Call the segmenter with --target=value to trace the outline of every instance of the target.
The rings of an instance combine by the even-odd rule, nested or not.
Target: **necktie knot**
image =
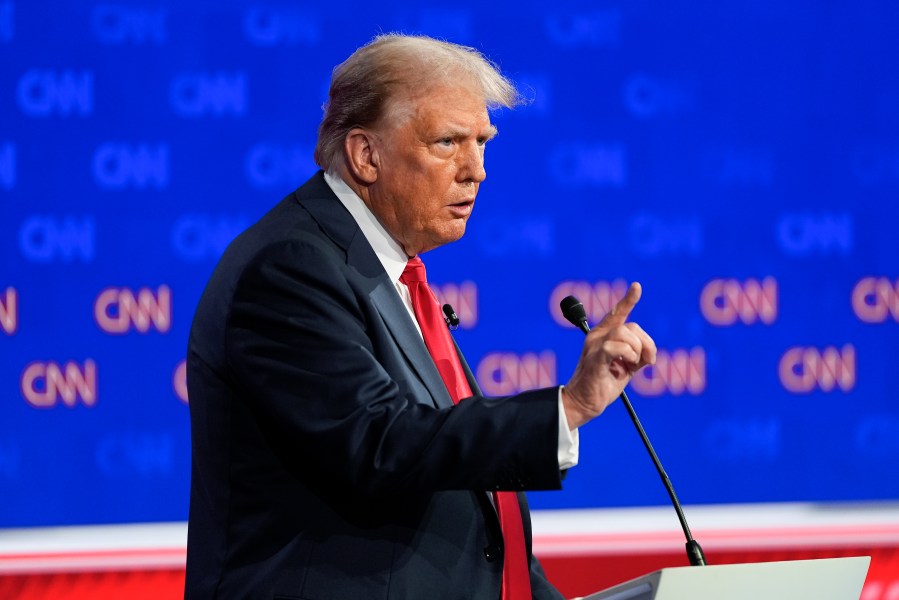
[[[421,283],[427,281],[425,267],[421,259],[417,255],[409,260],[400,278],[401,282],[407,285],[411,283]]]

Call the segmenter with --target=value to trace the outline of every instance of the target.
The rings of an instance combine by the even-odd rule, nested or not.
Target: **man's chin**
[[[419,254],[459,240],[464,236],[466,229],[466,220],[462,220],[461,224],[457,224],[440,232],[433,236],[423,243],[421,248],[415,254]]]

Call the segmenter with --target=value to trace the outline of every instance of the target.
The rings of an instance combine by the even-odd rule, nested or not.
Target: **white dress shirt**
[[[326,182],[357,223],[388,275],[420,334],[421,330],[413,311],[409,289],[399,280],[409,259],[403,250],[354,191],[339,177],[325,173],[324,178]],[[560,387],[559,394],[559,423],[558,458],[560,469],[567,469],[576,465],[578,461],[579,438],[577,428],[570,431],[563,407]]]

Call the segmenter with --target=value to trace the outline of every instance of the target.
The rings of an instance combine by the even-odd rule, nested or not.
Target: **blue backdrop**
[[[457,337],[486,392],[499,394],[567,380],[579,354],[581,334],[562,323],[555,304],[574,290],[597,321],[630,281],[642,281],[645,296],[634,316],[661,346],[660,363],[633,381],[631,395],[685,503],[899,499],[899,384],[892,368],[899,360],[899,116],[899,4],[891,0],[820,3],[809,0],[453,3],[432,8],[358,2],[332,7],[282,1],[0,2],[0,526],[181,520],[187,515],[190,451],[183,360],[192,312],[217,258],[230,239],[313,173],[312,150],[331,68],[380,31],[419,32],[474,46],[493,58],[532,100],[527,106],[493,116],[501,134],[488,148],[486,181],[464,240],[428,254],[429,276],[463,319]],[[618,404],[582,431],[581,465],[569,474],[564,492],[532,494],[537,508],[664,504],[667,500],[622,407]]]

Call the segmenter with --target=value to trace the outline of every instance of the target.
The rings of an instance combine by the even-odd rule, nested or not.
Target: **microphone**
[[[460,325],[460,320],[451,305],[447,303],[443,305],[442,309],[444,313],[446,322],[448,327],[451,331],[455,331]]]
[[[574,296],[568,295],[560,301],[560,306],[563,316],[571,323],[580,329],[586,334],[591,330],[587,322],[587,318],[585,309],[582,303]]]
[[[686,539],[686,550],[690,566],[703,566],[707,564],[704,553],[700,545],[693,538],[681,506],[670,480],[653,448],[647,435],[626,393],[622,391],[619,397],[624,405],[642,440],[668,493],[681,525]],[[587,322],[586,312],[582,303],[575,296],[567,296],[559,303],[563,316],[586,334],[591,330]]]

